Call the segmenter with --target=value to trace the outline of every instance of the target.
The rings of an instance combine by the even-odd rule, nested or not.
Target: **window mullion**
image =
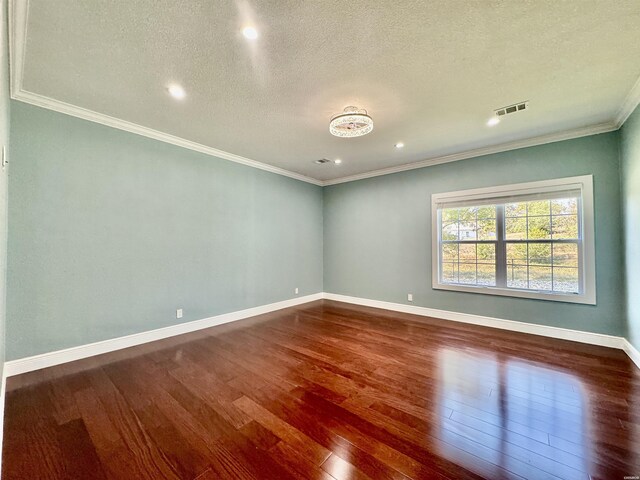
[[[506,283],[507,276],[505,230],[505,207],[502,203],[496,206],[496,234],[497,238],[496,245],[496,287],[507,287],[507,281]]]

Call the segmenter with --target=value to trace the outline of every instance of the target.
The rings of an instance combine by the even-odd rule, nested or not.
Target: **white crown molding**
[[[14,91],[13,88],[11,98],[30,104],[100,124],[164,142],[219,158],[242,164],[316,185],[322,187],[411,170],[513,150],[608,132],[616,130],[620,127],[612,123],[604,123],[586,127],[480,148],[443,156],[435,157],[416,162],[323,181],[254,160],[217,149],[113,117],[37,94],[22,90]]]
[[[4,374],[8,377],[102,354],[151,342],[192,332],[235,321],[279,310],[322,299],[323,293],[314,294],[265,305],[219,315],[203,319],[183,323],[148,331],[70,348],[5,362]]]
[[[622,127],[628,118],[634,111],[640,103],[640,76],[634,85],[625,98],[622,105],[617,114],[615,119],[615,123],[618,128]]]
[[[619,349],[623,349],[624,338],[609,335],[568,329],[484,316],[442,310],[412,305],[400,304],[324,292],[324,298],[330,300],[377,308],[411,314],[471,324],[536,335]]]
[[[150,138],[198,152],[280,175],[316,185],[321,186],[323,182],[300,174],[207,146],[126,121],[37,94],[21,90],[11,94],[13,99],[72,116],[118,129]]]
[[[497,153],[608,132],[619,129],[640,102],[640,77],[626,97],[615,118],[610,122],[555,133],[466,151],[453,154],[429,158],[421,161],[324,181],[310,177],[194,142],[139,125],[30,92],[23,90],[23,76],[26,45],[29,0],[9,0],[9,34],[11,95],[14,99],[73,116],[158,140],[209,155],[249,166],[320,186],[327,186],[405,171]]]
[[[8,0],[8,7],[9,52],[10,74],[10,89],[12,97],[22,90],[22,85],[26,42],[28,14],[28,8],[29,0]]]
[[[104,125],[185,148],[223,159],[316,185],[322,186],[322,181],[277,167],[188,140],[107,115],[24,90],[23,85],[24,61],[26,50],[28,11],[29,0],[9,0],[9,33],[10,67],[10,91],[13,99]]]
[[[587,136],[609,132],[619,129],[614,123],[603,123],[594,125],[515,141],[466,151],[458,153],[430,158],[417,162],[390,167],[331,180],[324,181],[322,186],[327,186],[380,176],[437,165],[452,162],[534,146],[557,142]]]

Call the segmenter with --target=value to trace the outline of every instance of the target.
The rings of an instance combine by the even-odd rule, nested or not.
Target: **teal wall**
[[[296,286],[301,296],[321,291],[406,304],[406,293],[414,293],[414,305],[615,335],[626,334],[620,175],[620,158],[622,153],[628,238],[640,229],[640,172],[638,112],[631,117],[622,131],[565,141],[322,188],[18,102],[11,103],[11,158],[8,255],[7,360],[20,358],[292,298]],[[431,286],[431,193],[587,174],[595,175],[597,306],[433,290]],[[630,268],[629,333],[637,347],[640,334],[640,306],[630,301],[640,282]],[[627,261],[638,264],[640,249],[627,240]],[[175,308],[184,308],[184,319],[175,319]]]
[[[313,185],[18,102],[11,102],[11,157],[8,252],[7,359],[15,359],[293,298],[295,287],[300,287],[300,296],[322,292],[322,188]],[[175,308],[184,308],[184,319],[175,319]]]
[[[623,300],[623,268],[622,261],[618,132],[604,134],[533,147],[326,187],[324,193],[324,292],[407,304],[407,293],[414,293],[414,305],[593,332],[620,335],[625,331]],[[594,174],[597,290],[597,306],[564,303],[435,290],[431,289],[431,194],[466,189],[579,175]]]
[[[8,169],[0,167],[0,379],[4,371],[5,352],[6,295],[7,236],[8,216],[7,210],[8,194]],[[9,130],[9,72],[8,49],[7,6],[6,0],[0,0],[0,150],[4,145],[8,159]],[[2,426],[2,419],[0,419],[0,429]]]
[[[630,116],[621,129],[622,197],[623,210],[625,223],[625,250],[626,284],[627,332],[627,337],[634,347],[640,351],[640,107],[637,107],[634,113]]]

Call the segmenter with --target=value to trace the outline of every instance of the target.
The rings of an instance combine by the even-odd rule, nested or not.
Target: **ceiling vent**
[[[331,160],[324,158],[321,159],[313,161],[313,163],[317,164],[321,164],[332,163]]]
[[[496,116],[500,117],[502,116],[520,112],[528,110],[529,106],[529,101],[526,101],[500,108],[494,111]]]

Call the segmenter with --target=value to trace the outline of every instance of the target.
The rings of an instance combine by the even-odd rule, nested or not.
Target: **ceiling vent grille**
[[[313,161],[313,163],[317,164],[321,164],[332,163],[331,160],[324,158],[321,159]]]
[[[509,115],[515,113],[521,112],[529,109],[529,101],[525,101],[519,103],[500,108],[494,111],[496,116],[501,117],[499,116]]]

